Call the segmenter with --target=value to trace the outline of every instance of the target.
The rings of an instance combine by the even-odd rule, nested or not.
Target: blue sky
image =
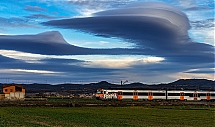
[[[212,0],[107,0],[26,0],[20,1],[12,0],[0,1],[0,82],[5,83],[13,82],[18,83],[81,83],[98,82],[104,80],[113,83],[120,83],[121,80],[127,80],[130,82],[139,82],[152,84],[170,82],[178,79],[197,78],[214,80],[214,1]]]

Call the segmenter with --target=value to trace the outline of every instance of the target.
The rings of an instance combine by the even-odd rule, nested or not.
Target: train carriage
[[[199,91],[198,93],[200,101],[201,100],[205,100],[210,101],[210,100],[215,101],[215,91]]]
[[[213,100],[215,99],[214,96],[215,91],[204,91],[198,90],[200,91],[183,90],[168,90],[167,93],[167,100],[178,100],[185,101],[183,100],[187,101],[185,100],[190,101],[208,100],[207,101]]]
[[[214,101],[215,99],[215,91],[204,91],[200,90],[196,91],[192,90],[151,90],[135,89],[131,89],[125,88],[127,89],[101,89],[97,91],[96,96],[97,99],[106,100],[146,100],[150,101],[157,100],[161,101],[164,100],[172,101],[170,100],[190,101],[200,101],[204,100],[209,101]]]
[[[166,91],[164,90],[125,90],[121,89],[115,90],[110,90],[106,89],[108,90],[100,89],[102,90],[97,91],[96,97],[97,99],[106,100],[116,99],[119,100],[165,100],[166,98]]]

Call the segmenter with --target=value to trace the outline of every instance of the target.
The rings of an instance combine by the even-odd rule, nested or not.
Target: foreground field
[[[47,107],[0,107],[0,127],[36,127],[40,126],[47,127],[51,126],[62,127],[109,127],[144,127],[154,126],[159,127],[193,127],[191,126],[200,127],[215,127],[215,108],[205,107],[169,107],[165,106],[163,107],[116,107],[74,107],[70,108],[62,107],[55,108]]]

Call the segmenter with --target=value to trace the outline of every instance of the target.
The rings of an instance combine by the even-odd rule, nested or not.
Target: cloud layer
[[[57,55],[64,54],[85,54],[92,53],[94,52],[90,50],[92,49],[87,49],[74,46],[69,44],[65,41],[60,33],[56,31],[52,31],[50,32],[45,32],[40,34],[34,35],[0,35],[0,41],[1,45],[0,49],[14,50],[32,53],[45,54],[59,54]]]
[[[189,39],[187,35],[187,31],[190,27],[188,20],[185,14],[176,9],[165,4],[159,3],[140,3],[127,6],[124,8],[106,11],[95,13],[93,17],[83,18],[77,18],[61,20],[50,21],[43,24],[48,25],[69,29],[74,29],[105,37],[114,37],[129,40],[134,43],[139,47],[144,48],[156,48],[156,46],[161,46],[162,44],[164,48],[173,47],[173,45],[186,41],[188,41],[184,39]]]
[[[190,77],[205,77],[210,79],[214,79],[214,46],[207,44],[195,42],[189,35],[188,32],[190,29],[190,21],[184,13],[177,9],[167,4],[154,2],[152,3],[145,3],[139,2],[116,9],[98,12],[89,17],[75,18],[56,20],[51,20],[52,18],[45,15],[37,14],[30,16],[25,16],[25,18],[44,18],[51,21],[41,23],[51,29],[71,29],[89,34],[106,38],[117,38],[125,41],[131,43],[132,47],[128,48],[106,48],[100,49],[86,48],[75,46],[66,42],[60,32],[56,31],[51,31],[33,35],[0,35],[0,79],[7,79],[9,74],[11,78],[18,80],[23,80],[23,77],[37,81],[53,80],[51,82],[65,82],[62,80],[83,81],[90,82],[94,81],[105,80],[109,81],[116,80],[127,79],[132,82],[138,81],[151,82],[157,82],[174,80],[185,76]],[[46,10],[38,6],[25,6],[23,10],[33,12],[45,12]],[[202,24],[204,27],[211,27],[206,20],[203,22],[192,21],[191,25],[200,28]],[[2,19],[3,24],[8,25],[9,23],[6,18]],[[68,3],[87,4],[84,2],[71,1]],[[19,21],[19,19],[14,19],[20,24],[25,21]],[[17,25],[10,24],[12,27]]]
[[[139,53],[140,49],[143,54],[148,55],[152,55],[172,58],[180,60],[188,61],[193,60],[196,62],[202,62],[201,59],[206,59],[211,62],[214,61],[214,47],[206,44],[194,42],[192,40],[188,35],[188,31],[190,27],[189,21],[184,13],[166,4],[156,2],[152,3],[144,3],[140,3],[132,4],[127,6],[123,8],[95,13],[93,17],[79,18],[66,19],[60,20],[54,20],[43,23],[44,25],[67,29],[74,29],[91,34],[104,37],[110,38],[112,37],[121,39],[126,40],[136,45],[135,49]]]

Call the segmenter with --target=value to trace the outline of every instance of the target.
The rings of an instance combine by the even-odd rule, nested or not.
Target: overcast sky
[[[192,78],[214,80],[215,61],[214,24],[214,0],[23,0],[21,1],[13,0],[0,1],[0,83],[7,83],[88,83],[93,82],[106,81],[119,84],[121,81],[149,83],[150,84],[171,82],[180,79],[194,79]]]

